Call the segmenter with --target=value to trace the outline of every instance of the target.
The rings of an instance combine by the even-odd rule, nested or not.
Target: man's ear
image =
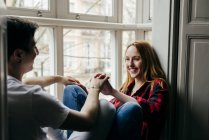
[[[14,58],[16,61],[16,62],[21,63],[25,55],[25,52],[24,51],[20,49],[16,49],[13,54]]]

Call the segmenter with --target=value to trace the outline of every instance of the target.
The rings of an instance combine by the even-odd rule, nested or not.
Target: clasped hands
[[[85,90],[88,95],[88,90],[86,89],[90,89],[99,90],[97,91],[101,92],[106,95],[111,95],[114,89],[113,88],[109,82],[108,80],[110,77],[105,74],[99,73],[96,74],[91,78],[90,79],[86,85],[86,87],[84,86],[77,80],[72,77],[69,76],[65,77],[63,75],[62,80],[61,82],[65,85],[75,84],[79,86],[84,90]]]
[[[105,74],[98,73],[94,75],[89,81],[88,86],[87,84],[87,89],[91,89],[98,90],[100,92],[105,82],[108,81],[109,78],[110,77]]]

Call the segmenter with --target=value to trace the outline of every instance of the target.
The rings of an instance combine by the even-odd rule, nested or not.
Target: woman
[[[110,139],[116,139],[149,140],[159,140],[161,133],[162,127],[164,126],[165,118],[168,102],[168,86],[166,82],[166,77],[163,70],[161,66],[158,58],[152,47],[145,41],[136,41],[128,46],[125,53],[125,61],[127,72],[127,79],[123,84],[119,91],[113,88],[108,81],[103,85],[102,93],[106,95],[111,95],[116,98],[111,100],[117,110],[116,116],[114,121],[112,131],[111,129]]]

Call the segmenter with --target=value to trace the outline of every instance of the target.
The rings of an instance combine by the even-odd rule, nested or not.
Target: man
[[[78,84],[78,81],[70,77],[56,76],[43,77],[38,79],[33,79],[22,83],[22,78],[24,74],[32,70],[34,61],[39,52],[36,46],[36,43],[34,39],[34,35],[38,25],[35,23],[18,18],[14,17],[7,17],[7,29],[8,51],[8,78],[7,82],[8,94],[8,106],[9,128],[9,140],[46,140],[47,138],[46,132],[44,132],[43,127],[50,127],[55,129],[59,129],[68,130],[68,129],[80,131],[87,131],[94,130],[95,128],[98,121],[98,115],[100,118],[99,110],[102,110],[101,104],[98,99],[100,90],[102,88],[103,84],[108,78],[105,74],[98,74],[93,77],[90,82],[90,85],[87,89],[88,95],[85,100],[85,102],[80,111],[74,110],[69,108],[59,101],[45,92],[41,87],[47,86],[54,83],[61,83],[66,85],[71,84]],[[84,91],[78,86],[74,86],[72,90],[68,90],[70,91],[74,91],[76,95]],[[113,117],[115,111],[112,106],[106,105],[105,107]],[[112,117],[108,118],[108,120],[111,124]],[[104,133],[101,134],[107,135],[108,131]],[[70,92],[65,93],[71,95]],[[73,87],[68,86],[69,89]],[[102,103],[107,104],[106,101]]]

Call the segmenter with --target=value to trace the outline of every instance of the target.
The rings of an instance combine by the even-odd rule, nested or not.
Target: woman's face
[[[25,56],[22,62],[23,66],[22,69],[24,73],[31,71],[33,68],[34,60],[39,53],[39,52],[36,46],[36,41],[35,43],[34,38],[31,38],[29,42],[29,46],[30,50],[29,51],[25,51],[25,55],[23,56]]]
[[[125,60],[127,70],[132,78],[136,78],[138,79],[139,77],[139,80],[142,76],[142,60],[140,55],[137,50],[135,46],[131,46],[127,49],[126,53],[126,57]]]

